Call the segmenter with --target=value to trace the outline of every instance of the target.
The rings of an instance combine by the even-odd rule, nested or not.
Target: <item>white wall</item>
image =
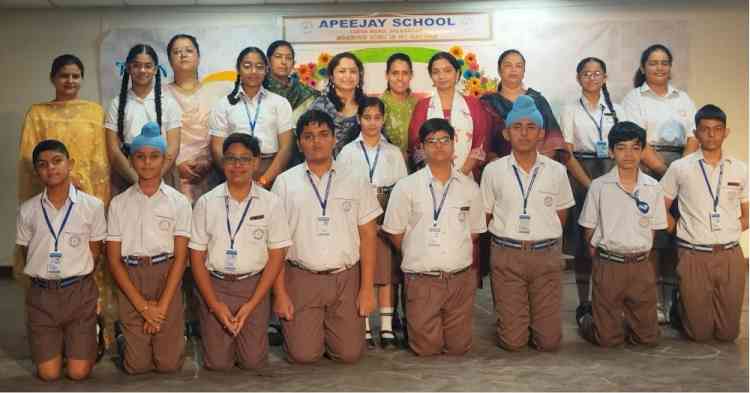
[[[51,99],[53,92],[47,77],[51,61],[56,55],[67,52],[77,54],[87,67],[86,79],[81,92],[82,98],[99,101],[98,76],[98,49],[103,33],[110,29],[129,27],[247,25],[270,18],[278,20],[284,15],[368,14],[378,12],[438,11],[448,12],[469,11],[492,11],[495,24],[504,20],[524,18],[531,28],[538,23],[567,23],[579,20],[592,21],[608,20],[632,22],[651,20],[656,22],[678,20],[688,23],[689,40],[688,59],[676,59],[689,62],[689,78],[676,81],[686,89],[699,106],[709,102],[718,104],[727,112],[732,133],[727,145],[729,152],[747,161],[748,155],[748,3],[741,1],[715,1],[708,5],[701,1],[597,1],[581,0],[561,2],[522,2],[518,1],[391,4],[387,3],[340,5],[142,8],[114,9],[82,9],[24,10],[0,9],[0,70],[2,88],[0,92],[0,123],[7,138],[0,148],[0,184],[7,184],[0,198],[0,265],[9,263],[15,236],[16,186],[15,170],[19,132],[25,111],[32,103]],[[620,43],[624,48],[642,41],[644,37],[621,37]],[[555,67],[555,58],[527,60],[531,63],[535,61]]]

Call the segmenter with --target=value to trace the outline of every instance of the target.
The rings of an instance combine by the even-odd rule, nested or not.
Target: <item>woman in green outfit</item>
[[[386,65],[386,70],[387,88],[381,98],[385,106],[385,125],[384,127],[386,135],[393,144],[399,147],[407,159],[406,151],[408,144],[408,130],[412,113],[418,99],[411,93],[410,84],[413,74],[412,63],[410,57],[403,53],[395,53],[388,58]],[[411,171],[413,167],[408,159],[407,160],[407,165]]]

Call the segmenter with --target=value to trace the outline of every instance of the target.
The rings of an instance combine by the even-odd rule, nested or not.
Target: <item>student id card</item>
[[[224,270],[228,273],[232,273],[236,271],[237,267],[236,265],[237,261],[238,251],[234,249],[226,249],[225,262]]]
[[[49,253],[49,257],[48,266],[47,272],[51,274],[61,274],[61,262],[63,254],[58,251],[54,251]]]
[[[441,228],[438,226],[431,226],[428,230],[428,245],[431,247],[439,247],[441,244]]]
[[[714,213],[710,213],[710,228],[712,232],[716,232],[721,230],[721,220],[720,213],[716,212],[712,212]]]
[[[608,146],[607,141],[601,140],[595,142],[596,156],[596,157],[600,159],[607,158],[609,157]]]
[[[330,228],[331,218],[324,216],[318,216],[316,222],[316,232],[317,236],[330,236]]]
[[[527,214],[520,214],[519,217],[518,228],[518,232],[522,234],[529,234],[530,232],[530,216]]]

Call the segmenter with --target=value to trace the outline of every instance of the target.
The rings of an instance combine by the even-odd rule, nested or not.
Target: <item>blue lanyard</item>
[[[635,201],[636,205],[636,206],[643,214],[647,214],[649,212],[650,208],[649,204],[646,202],[639,199],[639,192],[637,189],[634,193],[630,193],[625,190],[618,182],[617,184],[618,188],[620,188],[624,193]]]
[[[54,251],[58,253],[59,240],[63,230],[68,220],[74,204],[72,200],[71,200],[60,227],[57,233],[54,230],[50,219],[45,208],[42,200],[40,200],[41,205],[46,224],[50,232],[54,239]]]
[[[720,166],[720,170],[718,182],[717,187],[717,191],[715,197],[712,188],[709,182],[705,168],[703,163],[704,161],[702,158],[699,163],[702,173],[713,203],[713,212],[716,213],[718,207],[720,195],[721,185],[723,175],[724,163],[722,162]]]
[[[331,171],[328,172],[328,180],[325,192],[325,199],[321,198],[320,193],[313,180],[309,170],[306,173],[310,183],[313,189],[320,204],[322,210],[322,214],[325,218],[326,214],[326,209],[330,191],[331,183],[333,172]]]
[[[528,199],[539,170],[539,167],[536,167],[534,171],[527,190],[524,190],[522,182],[517,167],[513,163],[513,168],[515,176],[517,180],[522,196],[523,200],[523,214],[525,215],[527,212],[527,207]]]
[[[588,110],[584,104],[582,99],[579,97],[579,102],[581,106],[596,128],[598,132],[599,140],[603,142],[603,126],[604,110],[605,110],[604,106],[600,104],[600,111],[601,113],[599,119],[597,124],[597,122]]]
[[[371,163],[363,141],[360,141],[360,145],[366,161],[368,166],[369,179],[371,184],[373,183],[373,178],[378,161],[381,149],[381,145],[379,142],[377,149],[375,157],[371,165]]]
[[[252,197],[250,197],[241,217],[239,223],[234,231],[231,230],[231,225],[229,219],[229,196],[225,196],[226,217],[227,231],[230,238],[230,249],[234,250],[234,245],[236,236],[239,231],[240,230],[248,212],[252,201]]]
[[[249,124],[251,131],[251,135],[254,136],[255,129],[257,124],[258,118],[260,112],[262,100],[262,95],[258,94],[258,101],[256,109],[254,116],[251,116],[249,109],[247,105],[247,102],[243,102],[248,119]]]
[[[450,185],[454,179],[451,178],[445,188],[442,194],[441,200],[439,206],[437,204],[433,185],[431,180],[429,187],[432,199],[433,207],[433,226],[437,226],[438,220],[447,196],[449,191]]]

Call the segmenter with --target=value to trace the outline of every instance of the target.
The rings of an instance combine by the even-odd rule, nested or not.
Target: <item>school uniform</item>
[[[356,362],[363,352],[364,320],[358,313],[356,301],[360,286],[360,241],[358,227],[368,223],[382,214],[375,192],[364,176],[334,161],[332,168],[320,178],[310,171],[306,163],[298,165],[281,174],[274,183],[273,190],[282,200],[286,211],[293,242],[287,256],[288,262],[285,273],[286,288],[294,306],[294,320],[282,322],[285,346],[289,360],[296,363],[307,363],[317,361],[326,350],[332,359],[347,362]]]
[[[746,163],[725,154],[718,165],[712,167],[704,162],[702,149],[674,162],[660,182],[666,198],[679,201],[679,216],[676,229],[679,263],[677,269],[681,299],[680,314],[685,332],[693,340],[700,341],[714,338],[724,341],[732,341],[738,336],[744,295],[747,266],[738,242],[742,233],[740,220],[741,210],[740,205],[748,203],[748,169]]]
[[[497,330],[500,346],[509,350],[518,350],[529,344],[529,328],[532,333],[531,341],[538,350],[556,350],[560,343],[562,334],[560,310],[562,262],[560,248],[562,228],[557,212],[575,205],[565,166],[539,153],[532,168],[528,174],[519,166],[512,153],[487,165],[482,176],[481,186],[486,214],[493,214],[488,228],[492,235],[491,260],[491,280],[496,312],[498,319]]]
[[[210,135],[226,139],[231,133],[244,133],[254,136],[259,139],[261,152],[261,164],[255,173],[258,179],[268,169],[279,149],[278,139],[279,135],[293,128],[292,119],[292,110],[289,103],[285,98],[262,87],[258,91],[254,97],[247,96],[240,85],[239,90],[239,101],[233,106],[226,97],[221,99],[209,116],[208,122]]]
[[[142,128],[147,122],[157,122],[155,94],[153,88],[145,98],[138,97],[132,89],[128,89],[126,97],[126,102],[123,127],[123,143],[128,146],[136,136],[140,135]],[[163,134],[172,129],[180,127],[182,113],[180,107],[172,97],[167,94],[163,94],[161,98],[162,112],[162,120],[161,129]],[[118,129],[118,111],[120,99],[118,95],[111,101],[106,113],[104,127],[116,133]]]
[[[369,183],[376,193],[382,209],[386,209],[393,187],[398,180],[407,176],[407,170],[403,155],[398,147],[389,143],[382,137],[377,147],[371,148],[365,144],[361,134],[353,141],[345,146],[337,158],[338,165],[351,166],[353,171],[366,175]],[[386,285],[400,282],[398,271],[399,262],[389,242],[379,235],[377,241],[377,258],[374,281],[375,285]],[[378,220],[382,226],[383,215]]]
[[[656,304],[657,300],[656,274],[653,265],[649,260],[649,254],[653,244],[653,231],[667,228],[666,211],[661,187],[655,179],[639,171],[634,192],[626,192],[620,183],[618,168],[614,168],[608,174],[593,180],[578,222],[581,226],[594,230],[590,245],[597,249],[593,269],[593,324],[582,325],[583,337],[596,344],[607,347],[623,343],[626,338],[632,343],[656,345],[659,335]],[[623,326],[623,316],[629,327],[627,335]]]
[[[611,129],[615,124],[615,114],[621,118],[626,115],[623,108],[613,102],[614,113],[610,111],[602,94],[594,110],[590,109],[585,97],[581,96],[564,106],[561,116],[561,127],[565,142],[573,146],[573,154],[591,180],[595,179],[609,172],[614,166],[614,162],[609,156],[608,136]],[[564,249],[566,253],[574,255],[579,260],[588,260],[587,247],[583,234],[577,222],[586,197],[587,190],[577,181],[571,177],[571,184],[576,204],[571,210],[564,231]],[[590,268],[588,264],[584,272],[580,271],[583,266],[576,266],[578,273],[590,277]]]
[[[285,212],[280,199],[274,194],[255,183],[246,198],[241,203],[231,198],[227,184],[223,183],[200,198],[194,207],[190,245],[190,249],[207,252],[205,263],[211,277],[211,284],[219,301],[227,305],[231,313],[235,314],[253,296],[269,257],[269,250],[288,247],[292,244]],[[268,338],[266,331],[271,309],[270,296],[266,296],[251,313],[237,336],[229,334],[222,324],[212,313],[204,299],[196,288],[196,297],[200,298],[199,315],[202,335],[203,357],[206,368],[214,370],[232,369],[237,361],[242,368],[251,369],[263,366],[267,360],[268,348]]]
[[[106,236],[106,225],[103,201],[70,186],[67,200],[61,209],[56,209],[48,199],[46,190],[23,203],[19,208],[16,225],[16,244],[27,248],[24,273],[31,278],[31,286],[26,295],[26,324],[33,363],[39,364],[61,355],[69,359],[95,361],[97,356],[96,311],[98,291],[92,275],[95,264],[88,242],[102,241]]]
[[[394,189],[383,227],[384,232],[396,235],[403,234],[402,249],[403,256],[402,269],[405,274],[407,327],[410,347],[418,355],[431,355],[443,353],[459,356],[469,351],[472,344],[473,308],[477,283],[476,276],[471,269],[473,254],[472,235],[487,231],[482,198],[478,185],[473,180],[454,169],[449,180],[444,185],[435,179],[430,169],[427,165],[415,173],[398,182]]]
[[[188,199],[176,190],[162,182],[157,192],[149,197],[144,194],[137,183],[112,199],[109,209],[107,241],[121,243],[121,257],[129,278],[145,299],[151,301],[158,301],[162,295],[174,257],[174,236],[190,237],[192,211]],[[152,335],[143,332],[144,319],[122,291],[118,291],[118,305],[125,341],[123,365],[127,373],[136,374],[153,370],[164,371],[175,371],[182,367],[184,344],[184,313],[182,296],[177,292],[168,307],[165,321],[161,324],[159,333]]]

